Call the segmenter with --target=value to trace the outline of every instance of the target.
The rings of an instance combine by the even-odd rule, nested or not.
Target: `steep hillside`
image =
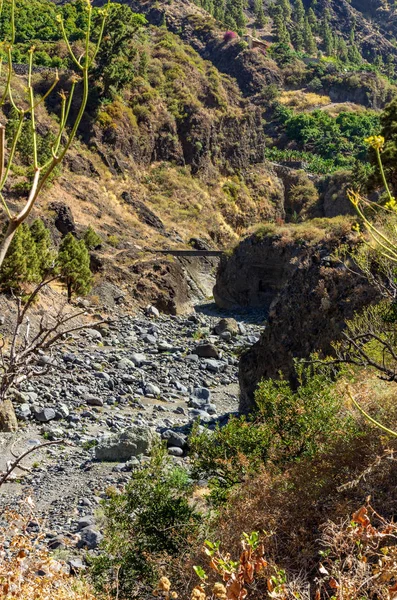
[[[145,251],[159,247],[184,246],[198,236],[213,247],[228,248],[257,222],[294,221],[349,212],[344,191],[352,181],[365,188],[371,169],[363,138],[379,132],[379,110],[394,94],[391,67],[365,51],[363,40],[375,36],[376,17],[368,18],[348,3],[321,3],[300,9],[299,1],[257,4],[241,4],[243,20],[234,31],[225,31],[238,2],[228,2],[222,15],[216,14],[212,3],[166,2],[124,0],[115,6],[115,20],[105,32],[105,44],[92,77],[92,92],[78,142],[58,176],[42,198],[38,211],[53,228],[55,241],[59,240],[56,226],[70,210],[79,233],[90,224],[102,235],[103,247],[92,259],[98,281],[105,277],[141,302],[153,301],[174,311],[183,304],[184,274],[180,263],[153,257]],[[62,69],[62,88],[69,89],[71,64],[56,28],[34,18],[36,6],[46,5],[50,17],[54,9],[49,0],[39,0],[23,7],[28,25],[16,40],[19,62],[26,62],[28,46],[34,39],[37,47],[33,62],[42,70],[35,75],[35,91],[41,94],[56,64]],[[55,95],[49,98],[41,116],[44,137],[54,135],[59,101]],[[301,46],[298,35],[303,20],[310,25],[314,41],[311,50]],[[69,16],[82,10],[83,2],[58,2]],[[15,187],[15,203],[21,190],[21,175],[16,172],[10,186]],[[280,30],[278,10],[292,11]],[[78,46],[82,30],[70,29],[74,45]],[[336,42],[338,37],[346,38],[346,50]],[[347,34],[354,21],[354,37]],[[393,40],[383,36],[386,47]],[[6,19],[0,25],[7,32]],[[93,2],[99,8],[104,0]],[[19,95],[23,96],[23,78]]]

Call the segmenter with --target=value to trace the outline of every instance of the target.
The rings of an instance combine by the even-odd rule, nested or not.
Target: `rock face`
[[[134,290],[134,294],[139,302],[143,302],[146,300],[153,302],[154,306],[163,313],[176,315],[190,312],[192,308],[189,298],[189,288],[182,268],[180,263],[163,260],[154,259],[137,263],[131,267],[131,273],[136,276],[137,282]]]
[[[284,279],[284,285],[271,307],[268,323],[259,340],[249,351],[242,356],[239,367],[239,379],[241,388],[240,407],[241,412],[250,412],[254,403],[254,392],[259,381],[264,378],[275,378],[281,370],[287,377],[293,377],[294,373],[293,358],[307,358],[314,350],[325,356],[332,353],[332,342],[339,338],[347,320],[351,318],[356,311],[376,300],[376,293],[365,280],[352,273],[339,263],[333,264],[329,262],[330,244],[320,243],[301,254],[294,269],[289,271],[288,281]],[[257,252],[261,254],[260,244]]]
[[[70,233],[76,234],[76,228],[74,220],[73,215],[69,206],[62,202],[53,202],[49,205],[49,209],[55,213],[54,223],[56,228],[62,235],[66,235]]]
[[[159,436],[149,427],[135,425],[118,434],[110,436],[99,442],[95,449],[95,458],[100,461],[117,462],[125,461],[142,454],[147,455],[150,451],[154,442]]]
[[[236,248],[231,256],[222,258],[218,270],[216,283],[213,292],[217,305],[223,308],[230,309],[241,307],[260,307],[268,310],[273,299],[282,289],[296,267],[293,263],[302,253],[302,247],[294,243],[286,244],[280,240],[280,236],[269,236],[256,234],[243,240]]]

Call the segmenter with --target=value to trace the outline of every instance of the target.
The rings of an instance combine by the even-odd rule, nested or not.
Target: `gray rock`
[[[135,382],[136,381],[136,377],[133,375],[129,374],[126,374],[122,375],[122,381],[127,384],[131,384]]]
[[[220,334],[221,339],[225,341],[230,341],[232,339],[232,335],[229,331],[225,331]]]
[[[18,409],[18,417],[24,420],[28,419],[31,416],[31,412],[30,405],[26,403],[22,404],[21,404]]]
[[[145,394],[156,396],[159,396],[161,393],[161,391],[159,387],[151,383],[147,383],[145,386]]]
[[[93,340],[97,340],[100,341],[102,340],[102,336],[101,332],[96,329],[86,329],[85,332],[86,336]]]
[[[46,408],[40,409],[34,408],[34,418],[40,422],[46,423],[56,418],[56,413],[54,409],[48,407],[44,407]]]
[[[102,379],[106,381],[108,381],[110,380],[110,376],[108,373],[101,371],[96,371],[95,373],[94,371],[94,376],[100,379]]]
[[[147,360],[145,355],[140,353],[133,353],[131,356],[131,360],[135,366],[142,366],[146,361]]]
[[[89,550],[96,549],[99,545],[103,538],[103,535],[97,530],[90,526],[91,527],[86,527],[80,531],[81,538],[76,546],[79,548],[86,548]]]
[[[80,558],[73,558],[69,560],[67,564],[69,565],[70,569],[70,574],[75,575],[86,569],[86,566]]]
[[[84,399],[87,405],[92,406],[101,407],[105,404],[104,403],[103,399],[97,396],[91,395],[86,395],[85,394]]]
[[[131,360],[127,358],[123,358],[119,360],[117,364],[118,369],[122,370],[126,370],[131,369],[135,367],[135,363]]]
[[[183,456],[183,450],[179,447],[168,447],[168,454],[172,456],[179,457]]]
[[[209,402],[211,397],[211,391],[208,389],[204,387],[198,387],[193,390],[192,396],[195,398]]]
[[[183,448],[186,446],[186,442],[187,438],[182,434],[169,429],[169,430],[164,431],[162,434],[162,439],[166,440],[169,447],[174,447]]]
[[[121,432],[100,440],[94,451],[95,457],[99,461],[118,462],[125,461],[131,459],[131,457],[149,453],[155,441],[160,436],[149,427],[134,425],[129,428]]]
[[[157,347],[160,352],[174,352],[181,351],[182,349],[175,346],[166,341],[160,341],[157,343]]]
[[[90,515],[90,516],[81,517],[77,522],[77,530],[79,531],[87,527],[91,527],[95,524],[95,520],[94,516]]]
[[[152,305],[148,305],[145,310],[146,315],[152,317],[158,318],[160,316],[160,312],[159,311],[156,307]]]
[[[205,363],[207,370],[208,370],[215,373],[224,371],[226,367],[226,364],[214,359],[205,359]]]
[[[186,361],[194,363],[198,363],[199,362],[199,358],[197,354],[189,354],[191,355],[187,355],[185,358]]]
[[[60,403],[56,408],[56,417],[59,418],[66,418],[68,417],[70,413],[69,409],[67,405],[63,403]]]

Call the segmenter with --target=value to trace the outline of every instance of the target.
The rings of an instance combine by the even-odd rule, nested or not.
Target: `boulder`
[[[227,332],[234,336],[238,335],[239,331],[238,324],[236,320],[232,318],[222,318],[217,324],[214,328],[214,332],[218,335],[222,335],[223,333]]]
[[[79,541],[77,545],[78,548],[85,548],[89,550],[96,549],[99,545],[103,538],[103,536],[100,532],[93,528],[94,527],[89,526],[82,529],[80,532],[81,539]]]
[[[74,235],[76,234],[76,228],[72,212],[69,206],[62,202],[52,202],[49,206],[49,210],[54,212],[55,214],[54,222],[55,226],[62,235],[65,236],[70,232]]]
[[[18,424],[13,405],[11,400],[8,399],[3,401],[0,405],[0,432],[14,432],[18,430]]]
[[[126,461],[141,454],[148,455],[155,442],[160,436],[149,427],[145,426],[134,425],[129,428],[119,433],[110,436],[101,440],[95,448],[95,458],[100,461],[114,462],[118,462]]]
[[[33,406],[33,413],[36,420],[40,422],[45,423],[50,421],[56,418],[56,413],[54,409],[47,407],[42,408]]]
[[[219,359],[220,355],[218,349],[212,344],[200,344],[195,348],[193,352],[202,358],[212,358]]]

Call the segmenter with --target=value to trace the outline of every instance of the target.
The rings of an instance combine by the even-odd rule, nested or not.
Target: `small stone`
[[[159,318],[160,314],[159,310],[154,306],[152,305],[148,305],[145,310],[146,315],[150,317],[150,316],[152,317]]]
[[[183,456],[183,450],[179,447],[168,447],[168,454],[172,456],[179,457]]]
[[[92,406],[101,407],[105,404],[104,403],[103,399],[97,396],[91,395],[87,395],[83,397],[87,405]]]

